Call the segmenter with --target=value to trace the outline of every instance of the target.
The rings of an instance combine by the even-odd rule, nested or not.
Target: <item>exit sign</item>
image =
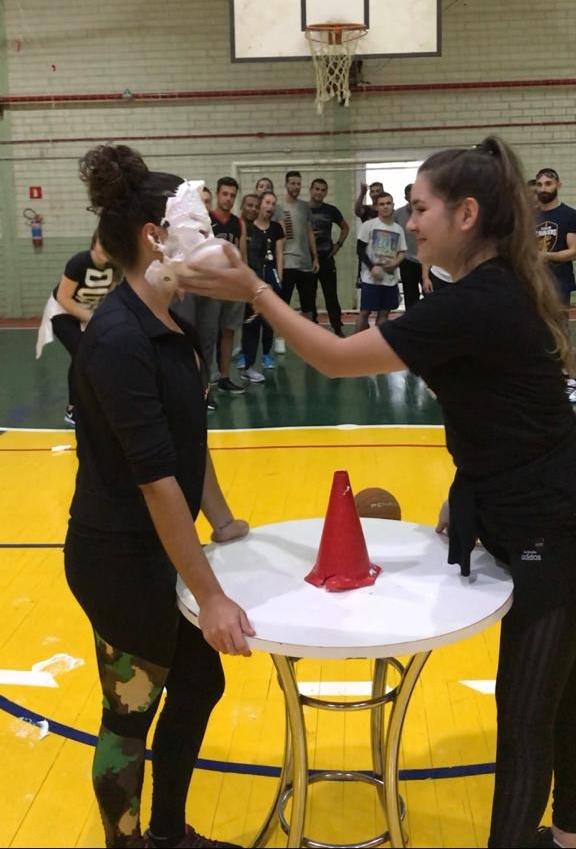
[[[42,199],[42,186],[29,186],[29,199]]]

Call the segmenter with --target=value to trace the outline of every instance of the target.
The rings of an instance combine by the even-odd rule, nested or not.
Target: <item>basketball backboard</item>
[[[311,58],[305,35],[306,25],[339,22],[365,25],[368,31],[358,47],[357,58],[419,56],[440,55],[440,0],[231,0],[231,45],[232,61],[282,61]]]

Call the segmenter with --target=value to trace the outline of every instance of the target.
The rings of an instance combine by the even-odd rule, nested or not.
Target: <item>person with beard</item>
[[[544,259],[548,262],[555,277],[560,298],[565,306],[569,307],[571,294],[576,288],[573,262],[576,258],[576,210],[560,201],[559,192],[562,185],[558,174],[553,168],[542,168],[536,176],[537,195],[540,207],[537,213],[537,226],[536,231],[540,250]]]
[[[561,301],[568,313],[571,301],[571,293],[576,287],[573,262],[576,258],[576,210],[560,201],[559,192],[562,185],[557,170],[550,168],[542,168],[536,176],[536,186],[539,208],[536,212],[536,231],[539,249],[553,274]],[[576,403],[576,381],[566,375],[566,389],[571,403]],[[569,338],[568,325],[566,331]]]

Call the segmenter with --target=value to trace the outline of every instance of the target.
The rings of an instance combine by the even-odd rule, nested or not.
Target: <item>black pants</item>
[[[498,718],[496,772],[489,847],[527,847],[535,845],[536,831],[545,810],[553,776],[554,782],[553,823],[565,831],[576,832],[576,768],[574,754],[576,750],[576,596],[574,590],[575,533],[563,532],[553,536],[544,560],[524,560],[521,553],[510,559],[510,546],[501,547],[483,538],[486,546],[496,556],[509,563],[514,580],[514,604],[502,621],[496,691]]]
[[[54,334],[68,352],[72,359],[76,352],[82,335],[81,324],[77,318],[69,314],[61,314],[54,316],[51,320]],[[68,404],[73,405],[72,377],[71,366],[68,371]]]
[[[171,846],[184,836],[186,800],[192,774],[211,712],[224,690],[224,677],[219,655],[205,641],[200,630],[183,618],[176,606],[176,572],[162,549],[151,539],[136,540],[122,533],[99,538],[96,533],[70,528],[65,542],[65,568],[69,586],[90,620],[96,636],[96,652],[104,702],[100,732],[93,767],[93,780],[109,848],[141,845],[139,808],[148,731],[158,710],[163,688],[167,694],[159,715],[152,745],[153,794],[150,827],[154,834],[175,839]]]
[[[342,326],[341,313],[341,308],[338,297],[337,288],[337,272],[334,257],[326,255],[319,257],[319,263],[320,267],[316,277],[316,287],[314,295],[314,299],[316,303],[317,284],[320,282],[325,300],[326,308],[331,326],[335,331],[339,331]],[[314,318],[316,321],[316,305],[314,311]]]
[[[259,315],[247,323],[247,319],[251,318],[254,314],[252,309],[248,303],[245,310],[244,323],[242,326],[242,336],[241,340],[242,352],[244,356],[246,368],[250,368],[256,360],[258,346],[261,336],[262,340],[262,352],[265,356],[270,353],[273,339],[273,328]]]
[[[416,261],[408,259],[404,259],[399,266],[403,290],[405,309],[408,309],[416,303],[420,298],[420,287],[422,280],[422,267],[420,263]]]
[[[281,287],[281,294],[282,298],[286,303],[290,304],[294,289],[296,286],[300,299],[300,308],[302,313],[307,315],[313,317],[315,310],[316,278],[312,272],[307,272],[296,269],[284,269]]]

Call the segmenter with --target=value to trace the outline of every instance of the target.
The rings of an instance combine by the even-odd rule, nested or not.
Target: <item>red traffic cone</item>
[[[341,591],[372,585],[381,571],[380,567],[369,562],[367,549],[347,471],[335,471],[330,496],[315,566],[304,580],[318,587],[323,586],[329,591]]]

